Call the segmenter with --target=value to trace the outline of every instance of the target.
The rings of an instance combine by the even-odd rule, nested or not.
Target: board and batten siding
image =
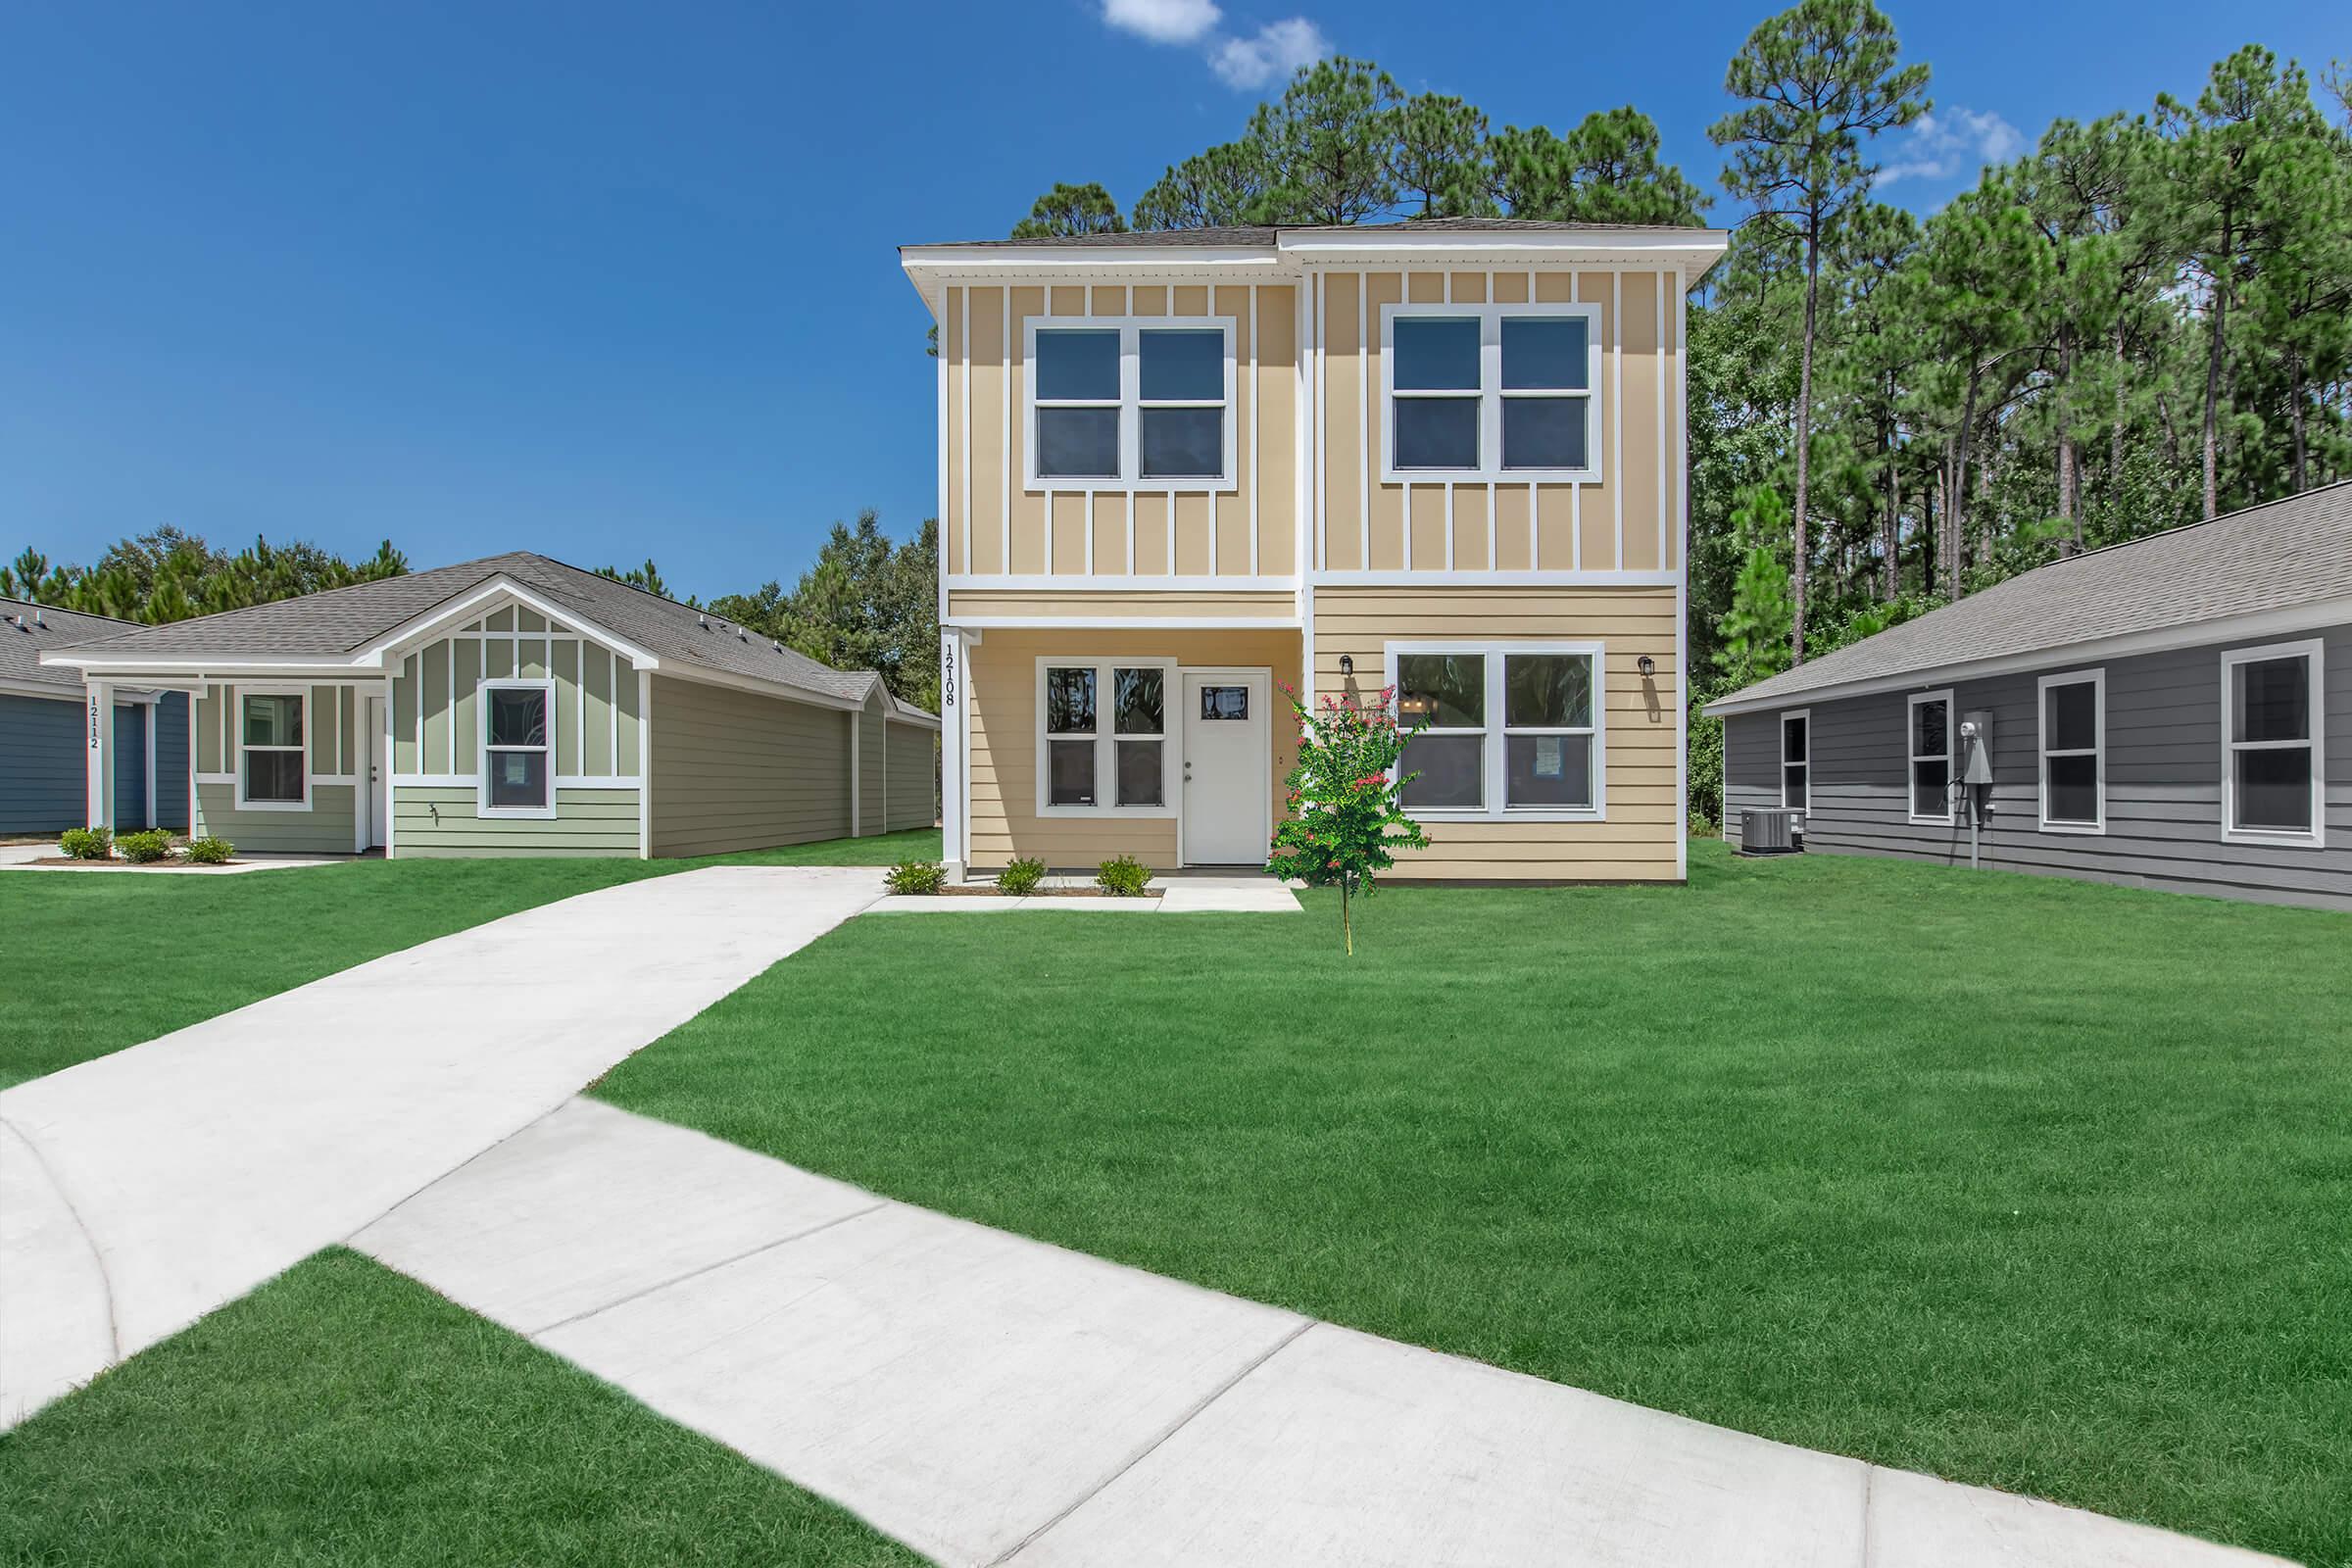
[[[1286,283],[957,286],[945,288],[940,331],[943,486],[943,566],[951,578],[1003,576],[1287,578],[1297,573],[1298,288]],[[1031,321],[1110,325],[1127,316],[1195,318],[1231,323],[1236,361],[1232,427],[1233,489],[1154,481],[1136,490],[1058,491],[1027,485],[1023,441],[1028,376],[1025,328]]]
[[[650,781],[652,793],[652,854],[664,857],[721,854],[847,836],[851,831],[849,772],[851,712],[658,675],[654,679]]]
[[[248,852],[346,856],[355,850],[358,700],[350,685],[313,685],[303,688],[309,695],[308,761],[311,797],[309,810],[240,809],[236,805],[236,777],[239,764],[236,695],[243,690],[285,691],[283,683],[211,684],[198,695],[195,708],[197,836],[218,836]]]
[[[2034,671],[1974,681],[1924,680],[1914,691],[1953,690],[1954,725],[1967,712],[1985,710],[1993,718],[1991,815],[1980,834],[1981,864],[1991,867],[2265,902],[2352,908],[2352,627],[2324,633],[2325,847],[2274,846],[2227,841],[2222,837],[2222,654],[2230,649],[2302,639],[2270,637],[2096,662],[2057,662]],[[1964,817],[1948,827],[1908,821],[1907,692],[1791,703],[1810,710],[1811,794],[1803,846],[1808,853],[1879,854],[1967,866],[1970,835]],[[2039,824],[2039,677],[2094,668],[2105,669],[2105,832],[2093,834],[2043,831]],[[1780,807],[1779,711],[1729,716],[1725,732],[1726,835],[1737,846],[1742,808]]]
[[[1547,881],[1671,881],[1681,878],[1678,717],[1682,677],[1677,665],[1677,602],[1673,588],[1629,586],[1581,588],[1320,588],[1316,595],[1314,672],[1315,695],[1375,697],[1385,682],[1387,645],[1395,643],[1578,641],[1602,643],[1602,821],[1464,821],[1434,817],[1425,824],[1431,848],[1398,854],[1395,875],[1400,879]],[[1644,680],[1637,665],[1644,654],[1654,661],[1654,673]],[[1343,656],[1353,659],[1352,677],[1339,669]]]
[[[190,802],[190,698],[187,693],[174,691],[160,694],[156,713],[155,820],[158,826],[183,833],[189,827]]]
[[[80,695],[69,692],[58,700],[0,693],[0,832],[19,834],[51,833],[83,825],[87,808],[85,710]]]
[[[893,722],[887,730],[887,832],[929,827],[938,821],[938,735],[927,728]]]

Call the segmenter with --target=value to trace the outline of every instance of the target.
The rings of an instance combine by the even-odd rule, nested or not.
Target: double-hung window
[[[236,802],[238,808],[306,810],[310,808],[308,760],[306,753],[308,691],[240,691],[238,697],[238,757]]]
[[[1956,739],[1951,691],[1914,694],[1909,699],[1907,719],[1909,818],[1912,823],[1949,825],[1955,820],[1951,786],[1954,773],[1954,743]]]
[[[1809,810],[1809,709],[1783,713],[1781,720],[1781,736],[1782,807],[1802,811]]]
[[[2104,684],[2103,669],[2043,676],[2039,681],[2040,827],[2048,832],[2104,833]]]
[[[2323,644],[2311,641],[2228,651],[2222,657],[2224,766],[2223,780],[2224,837],[2234,841],[2318,846],[2324,843]]]
[[[1599,473],[1594,393],[1599,374],[1598,307],[1564,304],[1475,306],[1384,306],[1383,360],[1389,440],[1384,444],[1383,478],[1390,481],[1595,479]]]
[[[1603,739],[1599,691],[1602,651],[1598,644],[1494,643],[1390,646],[1387,678],[1396,691],[1399,723],[1408,730],[1427,724],[1405,747],[1399,761],[1404,806],[1416,815],[1596,819],[1602,815]]]
[[[1168,743],[1169,695],[1174,665],[1149,661],[1041,660],[1039,666],[1039,808],[1048,815],[1105,811],[1166,815],[1169,797],[1169,771],[1175,754]]]
[[[1032,383],[1028,412],[1026,487],[1033,490],[1165,489],[1197,491],[1234,489],[1233,423],[1235,378],[1233,323],[1221,318],[1034,318],[1025,322]]]
[[[554,817],[555,809],[553,767],[554,719],[553,681],[541,679],[495,679],[479,682],[476,707],[480,714],[482,759],[477,813],[486,816]]]

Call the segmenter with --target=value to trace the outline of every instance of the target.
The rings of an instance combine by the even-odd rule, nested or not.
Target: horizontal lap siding
[[[75,694],[59,701],[0,694],[0,832],[28,834],[58,832],[83,824],[86,808],[86,747],[82,724],[83,703]]]
[[[352,786],[312,783],[310,811],[237,810],[234,784],[226,782],[199,782],[197,789],[199,835],[223,838],[243,852],[348,856],[354,851],[356,791]]]
[[[1724,834],[1735,849],[1742,843],[1741,810],[1777,807],[1783,805],[1778,713],[1735,715],[1724,721]]]
[[[888,831],[933,826],[938,819],[937,774],[938,737],[929,730],[902,724],[888,725]]]
[[[656,676],[652,711],[652,837],[655,856],[720,854],[846,836],[850,833],[850,713],[726,688]]]
[[[1374,696],[1383,685],[1387,644],[1527,639],[1598,641],[1604,644],[1604,820],[1592,822],[1466,822],[1436,818],[1425,824],[1432,848],[1398,856],[1397,876],[1438,880],[1673,880],[1679,877],[1678,707],[1681,686],[1676,662],[1676,600],[1673,588],[1326,588],[1315,592],[1315,685],[1318,695]],[[1636,663],[1645,654],[1655,662],[1655,675],[1645,683]],[[1343,655],[1353,658],[1355,674],[1344,677],[1338,665]]]
[[[887,723],[878,706],[870,705],[858,721],[859,760],[858,768],[858,807],[857,829],[860,835],[885,832],[884,821],[887,814]]]
[[[2230,897],[2352,907],[2352,632],[2335,628],[2325,639],[2326,848],[2229,843],[2222,839],[2221,654],[2228,644],[2109,661],[2102,666],[2062,663],[2043,671],[1953,684],[1956,714],[1987,710],[1993,724],[1993,812],[1981,837],[1982,862],[1988,866]],[[1907,695],[1892,693],[1811,705],[1813,761],[1807,851],[1896,855],[1966,865],[1969,829],[1907,821]],[[2038,675],[2103,666],[2106,686],[2106,832],[2102,834],[2048,833],[2039,827]],[[1773,777],[1777,713],[1737,716],[1726,725],[1734,811],[1745,798]]]
[[[639,848],[639,794],[635,788],[558,789],[556,819],[477,816],[477,790],[469,786],[409,786],[397,790],[393,809],[395,854],[401,858],[511,856],[551,857],[635,857]]]

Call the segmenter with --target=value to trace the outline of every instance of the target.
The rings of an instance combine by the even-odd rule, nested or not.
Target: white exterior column
[[[962,883],[966,872],[964,841],[966,810],[965,789],[966,734],[963,717],[966,701],[966,647],[959,631],[944,626],[941,633],[940,714],[942,721],[942,767],[941,784],[943,858],[950,883]]]
[[[143,719],[145,728],[146,793],[144,826],[151,829],[158,825],[159,811],[158,790],[159,784],[159,769],[157,750],[159,710],[163,694],[159,694],[143,707]]]
[[[114,684],[106,681],[85,682],[86,774],[86,827],[112,827],[114,814],[113,786],[114,764]]]

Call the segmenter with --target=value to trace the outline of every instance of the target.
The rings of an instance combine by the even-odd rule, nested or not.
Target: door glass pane
[[[1063,408],[1037,409],[1038,472],[1041,477],[1075,477],[1098,478],[1118,477],[1119,410],[1115,408]]]
[[[1913,705],[1911,712],[1912,736],[1912,752],[1915,757],[1943,755],[1948,753],[1947,735],[1948,731],[1947,704],[1939,701]]]
[[[1157,668],[1113,668],[1115,731],[1124,735],[1158,735],[1164,733],[1164,670]]]
[[[1913,813],[1922,816],[1942,816],[1950,813],[1951,804],[1948,798],[1949,770],[1947,761],[1939,760],[1916,761],[1912,764],[1913,792]]]
[[[1505,655],[1505,725],[1540,728],[1584,727],[1591,725],[1592,673],[1590,658],[1583,655]]]
[[[298,746],[303,740],[301,720],[302,699],[295,695],[248,695],[242,699],[244,744],[258,746]]]
[[[1424,734],[1407,743],[1399,760],[1400,775],[1420,774],[1403,785],[1402,798],[1406,808],[1483,808],[1483,736],[1445,736]]]
[[[1579,318],[1507,318],[1500,324],[1503,389],[1586,389],[1589,366],[1586,320]]]
[[[1096,804],[1095,775],[1095,741],[1049,741],[1049,802],[1058,806],[1091,806]]]
[[[1393,322],[1395,362],[1393,383],[1396,388],[1418,390],[1477,390],[1481,386],[1479,322],[1474,318],[1397,318]]]
[[[1220,477],[1223,471],[1223,410],[1218,408],[1147,408],[1141,411],[1141,470],[1145,478]]]
[[[1410,654],[1397,657],[1399,711],[1408,726],[1426,717],[1437,727],[1479,727],[1484,725],[1484,655]]]
[[[1163,742],[1120,740],[1114,743],[1117,783],[1117,804],[1123,807],[1163,806]]]
[[[1786,762],[1802,762],[1807,760],[1807,720],[1800,717],[1790,717],[1783,720],[1783,758]]]
[[[520,807],[543,808],[548,804],[547,787],[548,753],[541,751],[508,751],[490,753],[489,804],[494,807]]]
[[[1117,330],[1077,330],[1055,329],[1037,332],[1036,397],[1046,400],[1116,400],[1120,397],[1118,361],[1119,337]]]
[[[2308,747],[2286,747],[2233,753],[2236,827],[2289,831],[2308,831],[2311,827],[2311,753]]]
[[[1592,803],[1591,735],[1514,735],[1506,737],[1506,806],[1515,807],[1590,808]]]
[[[1394,400],[1396,440],[1395,466],[1401,469],[1476,468],[1479,459],[1478,401],[1470,398],[1400,398]]]
[[[2090,824],[2098,821],[2097,778],[2098,760],[2092,754],[2047,758],[2047,817],[2054,822]]]
[[[1047,729],[1049,733],[1092,733],[1096,728],[1095,670],[1092,666],[1051,667],[1047,670]]]
[[[1250,690],[1247,686],[1207,686],[1200,689],[1200,718],[1213,721],[1246,720],[1250,717],[1249,700]]]
[[[543,746],[547,744],[545,692],[541,690],[494,689],[489,694],[489,743],[493,746]]]
[[[1139,332],[1140,395],[1145,401],[1221,401],[1225,395],[1223,332],[1215,330],[1144,330]]]
[[[2247,662],[2234,666],[2237,687],[2233,713],[2234,739],[2242,741],[2305,740],[2310,736],[2310,675],[2308,660],[2300,656]]]
[[[2045,751],[2092,750],[2098,745],[2096,714],[2096,687],[2086,681],[2051,687],[2045,692]]]
[[[298,751],[252,751],[245,753],[246,797],[249,801],[298,803],[303,799],[304,756]]]

